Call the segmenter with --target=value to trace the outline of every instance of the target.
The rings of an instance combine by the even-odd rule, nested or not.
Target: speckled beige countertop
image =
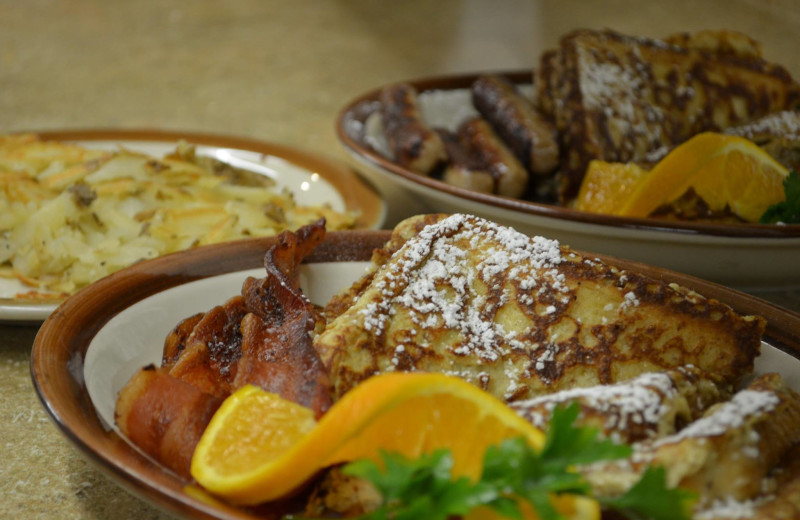
[[[392,81],[440,74],[534,67],[542,50],[553,45],[561,34],[578,27],[611,28],[634,34],[661,36],[677,31],[716,28],[738,29],[760,39],[766,56],[785,65],[796,77],[800,76],[800,0],[690,0],[654,1],[502,0],[492,1],[262,0],[188,1],[166,0],[0,0],[0,131],[104,127],[123,128],[144,127],[240,135],[298,147],[336,158],[343,156],[332,126],[339,109],[355,95]],[[0,518],[138,518],[166,518],[164,514],[127,493],[90,466],[48,420],[31,386],[28,360],[37,327],[0,325]],[[780,304],[800,311],[800,291],[766,295]]]

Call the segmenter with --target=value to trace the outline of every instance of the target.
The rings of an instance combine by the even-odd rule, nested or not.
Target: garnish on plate
[[[575,203],[577,209],[633,217],[648,217],[658,211],[678,205],[689,194],[694,196],[693,202],[704,204],[707,214],[720,216],[728,212],[745,222],[756,222],[768,207],[783,200],[785,192],[781,187],[790,172],[753,141],[738,136],[707,132],[692,138],[675,148],[647,172],[637,166],[595,161],[590,166]]]
[[[229,396],[209,423],[194,452],[191,474],[208,491],[236,503],[255,504],[283,497],[299,489],[320,471],[335,464],[367,458],[378,461],[380,450],[394,451],[408,457],[416,457],[440,448],[449,448],[453,454],[453,475],[476,478],[481,474],[483,453],[487,447],[507,438],[523,436],[534,448],[544,443],[544,434],[496,398],[459,378],[437,373],[388,373],[374,376],[356,387],[335,403],[314,426],[313,417],[291,409],[301,407],[253,386],[246,386]],[[269,420],[276,408],[283,410],[281,420]]]
[[[760,219],[760,223],[768,224],[772,223],[795,224],[800,224],[800,174],[793,169],[783,181],[783,185],[785,194],[785,200],[769,206]]]
[[[581,465],[626,458],[631,454],[630,446],[599,438],[597,428],[574,426],[580,407],[574,403],[566,407],[557,407],[549,424],[544,447],[538,451],[520,438],[507,439],[486,449],[481,477],[474,482],[464,477],[453,479],[450,470],[453,463],[451,453],[445,449],[411,460],[394,453],[382,453],[383,469],[371,460],[360,460],[344,466],[344,473],[368,479],[384,497],[382,507],[363,517],[368,520],[425,518],[435,520],[444,520],[454,515],[466,515],[467,519],[493,517],[486,508],[503,517],[519,519],[527,518],[532,508],[541,520],[556,520],[566,518],[591,518],[598,513],[588,501],[579,500],[580,496],[593,499],[591,487],[575,468]],[[646,470],[641,479],[624,494],[614,498],[599,498],[600,504],[633,519],[677,520],[690,518],[694,494],[679,488],[671,489],[667,487],[663,468],[651,467]],[[567,505],[558,499],[568,493],[572,500]]]

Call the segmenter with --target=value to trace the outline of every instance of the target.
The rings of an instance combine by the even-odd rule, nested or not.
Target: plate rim
[[[166,289],[211,276],[261,266],[265,249],[276,242],[275,236],[205,246],[164,256],[125,268],[83,289],[60,305],[38,330],[31,353],[30,372],[35,392],[52,421],[80,452],[105,474],[146,501],[169,511],[194,518],[264,518],[264,510],[256,517],[249,512],[232,508],[190,492],[187,485],[167,470],[140,454],[114,432],[105,431],[89,396],[83,376],[83,365],[89,344],[98,331],[114,316],[137,301]],[[722,301],[741,314],[759,314],[767,319],[764,341],[800,360],[800,315],[750,295],[704,280],[665,269],[601,255],[592,255],[623,269],[634,270],[663,281],[678,283],[708,297]],[[364,230],[360,231],[332,231],[307,259],[308,263],[316,262],[369,260],[374,249],[382,246],[391,235],[390,230]]]
[[[258,153],[264,156],[274,156],[313,173],[318,173],[339,193],[346,208],[360,212],[356,222],[357,229],[380,229],[386,220],[387,203],[370,184],[342,161],[322,154],[282,144],[231,134],[149,128],[76,128],[74,129],[24,130],[11,132],[16,135],[34,134],[47,141],[111,141],[130,142],[155,142],[165,144],[177,143],[182,140],[198,145],[239,150]],[[9,308],[8,316],[0,317],[1,323],[41,323],[63,299],[35,300],[0,298],[0,316],[4,308]]]
[[[388,84],[367,91],[353,98],[339,110],[336,120],[336,136],[346,150],[379,171],[391,176],[396,175],[415,185],[463,199],[517,212],[521,214],[618,229],[629,229],[641,231],[714,237],[774,239],[800,239],[800,224],[778,225],[695,223],[636,217],[624,217],[586,212],[564,207],[512,198],[498,195],[481,193],[454,186],[433,178],[417,174],[393,162],[361,141],[352,136],[349,129],[353,121],[363,122],[379,102],[380,90]],[[525,70],[504,70],[429,76],[404,81],[421,92],[432,90],[450,90],[468,88],[480,75],[489,73],[504,76],[516,84],[532,83],[534,72],[533,68]]]

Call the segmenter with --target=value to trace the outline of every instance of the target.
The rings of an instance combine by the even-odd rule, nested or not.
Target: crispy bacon
[[[151,365],[140,370],[121,391],[118,398],[115,413],[116,422],[122,434],[142,450],[179,475],[188,477],[193,451],[202,433],[223,400],[203,392],[196,387],[169,375],[163,370]]]
[[[171,368],[185,349],[188,339],[198,322],[204,317],[205,313],[198,313],[181,321],[168,335],[164,344],[162,359],[162,367],[167,368]]]
[[[322,220],[299,229],[296,233],[284,232],[265,255],[266,276],[262,279],[248,278],[243,285],[242,294],[203,314],[194,315],[180,322],[165,340],[162,367],[149,366],[139,371],[120,393],[115,411],[117,424],[124,435],[140,448],[180,475],[188,479],[191,459],[194,449],[210,419],[225,397],[245,384],[254,384],[312,409],[318,418],[332,403],[327,372],[310,340],[316,324],[316,309],[300,290],[298,266],[324,237],[326,223]]]
[[[194,385],[204,392],[220,397],[228,396],[233,389],[232,383],[236,374],[237,365],[242,353],[241,347],[242,337],[240,330],[241,321],[249,313],[242,296],[236,296],[227,301],[224,305],[215,307],[206,313],[196,324],[187,340],[185,349],[178,357],[170,369],[169,374]]]
[[[313,328],[313,321],[310,314],[307,310],[277,327],[266,327],[263,320],[254,314],[247,315],[242,322],[242,357],[234,384],[237,388],[246,384],[253,384],[312,409],[317,417],[321,416],[332,404],[328,375],[317,353],[313,348],[310,333]]]
[[[302,261],[324,237],[324,226],[319,222],[314,225],[303,227],[296,234],[284,233],[279,237],[278,243],[267,252],[264,261],[267,276],[261,279],[249,278],[244,283],[242,293],[250,313],[241,322],[242,339],[241,354],[234,387],[252,384],[308,407],[319,417],[329,408],[332,402],[327,372],[312,344],[311,337],[316,321],[313,305],[302,293],[299,286],[298,267]]]

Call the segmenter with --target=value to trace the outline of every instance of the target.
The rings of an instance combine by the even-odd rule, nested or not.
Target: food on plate
[[[284,435],[269,431],[268,436],[280,439],[280,444],[259,450],[250,434],[261,430],[258,417],[268,416],[278,397],[253,386],[241,388],[226,402],[212,421],[198,446],[192,465],[192,474],[205,489],[238,503],[256,504],[288,495],[325,468],[339,463],[362,459],[379,460],[379,450],[391,451],[409,457],[415,457],[440,448],[449,448],[454,456],[453,475],[476,478],[481,474],[483,454],[487,447],[508,438],[521,436],[534,447],[541,448],[545,439],[542,432],[490,395],[458,378],[433,373],[425,374],[392,373],[370,379],[337,402],[314,426],[295,429],[293,421],[285,421],[291,430]],[[301,416],[301,425],[314,416],[300,408],[290,415]],[[236,418],[243,416],[253,423],[251,427]],[[253,461],[255,456],[263,456],[263,460]]]
[[[115,422],[121,434],[136,446],[178,475],[189,476],[190,462],[197,442],[223,400],[203,391],[190,383],[174,377],[153,365],[148,365],[137,372],[118,394],[115,410]]]
[[[785,200],[769,207],[767,211],[762,216],[760,220],[761,223],[795,224],[800,223],[800,175],[797,171],[792,170],[783,182],[784,191],[786,195]]]
[[[138,261],[195,246],[252,236],[265,236],[296,228],[325,216],[331,230],[354,226],[354,215],[337,211],[325,206],[299,206],[291,193],[277,189],[269,178],[196,153],[194,145],[180,142],[172,153],[160,159],[126,149],[100,150],[74,144],[43,140],[32,134],[0,136],[0,174],[5,189],[0,192],[0,276],[15,278],[31,288],[19,297],[35,299],[63,297],[104,276]]]
[[[592,160],[588,166],[578,194],[573,204],[574,208],[583,211],[606,214],[614,214],[628,201],[637,185],[650,171],[634,163],[621,163]]]
[[[485,172],[491,180],[489,193],[495,193],[506,196],[519,197],[527,190],[529,175],[527,171],[484,119],[480,118],[473,118],[463,122],[459,127],[456,133],[459,144],[472,159],[473,163],[479,165],[478,171]],[[453,173],[445,172],[444,177],[453,180]]]
[[[756,144],[742,137],[707,132],[697,135],[676,147],[651,170],[646,172],[634,164],[609,163],[598,161],[591,162],[575,203],[575,208],[604,213],[629,216],[663,215],[679,218],[687,214],[709,218],[736,220],[757,223],[769,207],[786,199],[783,184],[790,172]]]
[[[761,497],[768,501],[775,485],[780,479],[778,468],[785,457],[800,440],[800,395],[788,387],[778,374],[762,375],[727,401],[719,403],[707,410],[704,416],[674,434],[633,444],[634,453],[625,465],[617,461],[612,466],[603,465],[587,468],[585,474],[600,493],[616,493],[630,486],[637,478],[642,467],[655,464],[665,468],[668,484],[697,491],[701,497],[698,509],[710,508],[720,501],[743,502]]]
[[[376,270],[368,274],[372,281],[351,299],[352,305],[330,322],[314,343],[329,371],[337,398],[371,375],[387,371],[431,371],[455,374],[508,402],[571,387],[611,383],[647,372],[690,364],[719,376],[724,383],[735,385],[752,370],[754,357],[758,354],[764,322],[761,318],[739,316],[728,307],[681,288],[631,272],[623,272],[603,262],[579,254],[543,237],[533,238],[480,218],[466,215],[432,215],[409,219],[398,225]]]
[[[700,132],[720,130],[747,123],[772,113],[794,107],[800,99],[800,89],[786,70],[751,52],[718,51],[709,45],[693,46],[691,40],[685,41],[686,46],[654,39],[626,36],[615,32],[579,30],[562,37],[555,57],[544,62],[537,77],[539,98],[552,97],[543,106],[551,107],[547,114],[555,120],[566,155],[560,171],[559,193],[562,202],[575,197],[589,160],[596,159],[617,162],[644,162]],[[722,32],[719,38],[739,38],[735,33]]]
[[[408,84],[401,83],[385,88],[381,93],[381,111],[385,136],[398,163],[417,173],[426,174],[432,171],[434,167],[446,158],[446,152],[440,136],[427,125],[422,116],[418,106],[416,89]]]
[[[447,183],[473,191],[487,193],[493,193],[496,188],[496,181],[487,164],[483,163],[477,155],[462,145],[456,133],[443,130],[439,130],[448,156],[448,164],[442,178]]]
[[[393,457],[410,456],[409,467],[419,468],[444,459],[454,475],[470,475],[458,486],[488,485],[480,468],[508,448],[519,457],[546,457],[554,438],[571,443],[583,438],[598,450],[594,457],[564,463],[562,476],[591,483],[591,500],[573,506],[574,518],[592,518],[590,504],[619,504],[649,488],[676,495],[662,503],[684,503],[690,488],[697,497],[696,517],[720,500],[767,499],[767,491],[789,485],[778,468],[799,441],[800,399],[777,375],[764,375],[742,389],[760,349],[765,320],[755,316],[741,316],[727,306],[686,289],[579,254],[549,239],[529,236],[471,215],[414,216],[398,225],[385,245],[373,252],[371,268],[321,308],[305,299],[298,285],[297,267],[326,233],[321,222],[279,235],[265,256],[266,278],[246,280],[241,295],[200,316],[188,316],[165,340],[162,366],[142,369],[121,391],[116,410],[117,425],[126,438],[187,480],[193,451],[192,475],[211,492],[241,505],[292,496],[313,517],[335,514],[351,517],[385,507],[379,478],[366,462],[406,465]],[[665,455],[669,450],[696,453],[696,464],[687,469],[684,458]],[[194,370],[172,373],[185,356],[192,356]],[[249,338],[256,338],[255,355],[247,356]],[[703,425],[709,423],[731,427],[722,432]],[[513,449],[518,434],[530,439]],[[495,476],[513,470],[492,466]],[[714,471],[714,460],[731,471]],[[709,441],[693,446],[701,432]]]
[[[549,421],[556,406],[573,403],[580,405],[579,423],[598,428],[602,435],[629,443],[663,437],[672,434],[700,417],[709,407],[722,400],[730,398],[730,392],[710,375],[690,365],[660,372],[649,372],[632,379],[605,386],[580,387],[543,395],[536,398],[511,402],[510,407],[537,427],[545,428]]]
[[[553,172],[558,165],[559,151],[554,125],[540,113],[526,97],[519,92],[514,85],[502,77],[494,75],[482,75],[472,85],[472,96],[473,104],[483,117],[510,147],[516,156],[532,174],[543,175]]]
[[[265,256],[266,277],[260,279],[248,278],[243,285],[242,294],[200,316],[191,316],[182,321],[166,338],[161,367],[147,366],[138,371],[120,392],[115,411],[115,419],[121,431],[137,446],[157,446],[149,453],[181,476],[188,477],[192,451],[211,416],[204,413],[191,417],[193,428],[187,428],[182,424],[188,420],[181,412],[182,401],[190,401],[203,410],[215,408],[234,390],[247,385],[255,385],[289,399],[312,410],[315,416],[321,416],[331,405],[328,375],[311,343],[311,335],[318,318],[318,313],[300,291],[296,267],[325,234],[324,220],[301,228],[296,233],[283,231]],[[147,382],[157,380],[157,385]]]
[[[579,29],[562,36],[557,47],[541,54],[530,85],[510,83],[501,74],[484,74],[472,82],[469,89],[421,90],[417,97],[420,113],[429,126],[441,132],[454,132],[465,120],[482,119],[515,155],[507,164],[515,172],[520,164],[529,175],[524,187],[516,194],[487,183],[487,168],[478,161],[464,162],[453,144],[445,146],[449,160],[426,174],[460,188],[593,211],[597,201],[587,205],[576,199],[585,183],[593,161],[618,165],[628,173],[648,171],[678,145],[703,132],[727,133],[751,140],[787,169],[800,167],[800,86],[785,68],[762,57],[760,44],[744,34],[727,30],[677,34],[661,39],[625,35],[614,31]],[[717,199],[708,205],[723,204],[722,210],[691,207],[706,204],[703,198],[689,192],[687,200],[665,201],[664,211],[634,216],[735,223],[760,221],[750,210],[743,216]],[[367,119],[365,142],[378,152],[393,157],[373,134],[381,132],[381,123]],[[457,109],[457,103],[470,105]]]
[[[800,172],[800,111],[791,111],[787,110],[769,115],[745,125],[726,129],[724,133],[744,137],[754,142],[781,164],[790,170]]]

